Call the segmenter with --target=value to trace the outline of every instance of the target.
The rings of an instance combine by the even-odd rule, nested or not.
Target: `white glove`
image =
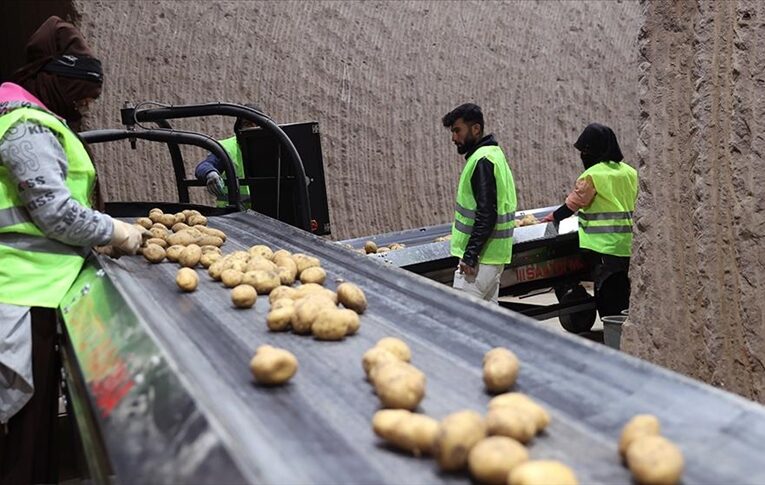
[[[206,177],[206,183],[208,192],[214,196],[219,197],[223,196],[224,187],[224,183],[219,173],[213,170],[208,173]]]
[[[142,243],[143,237],[146,233],[151,234],[144,228],[138,228],[137,226],[113,219],[113,234],[109,245],[123,254],[135,254]]]

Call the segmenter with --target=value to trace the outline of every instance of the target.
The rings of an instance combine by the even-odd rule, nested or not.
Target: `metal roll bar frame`
[[[121,120],[130,133],[138,133],[142,131],[134,131],[136,123],[145,122],[154,122],[164,129],[171,129],[167,119],[176,119],[211,116],[230,116],[245,119],[270,132],[275,136],[288,155],[296,174],[296,180],[298,187],[298,222],[301,229],[311,232],[311,216],[310,201],[308,191],[308,181],[302,161],[292,142],[280,127],[266,115],[255,109],[233,103],[218,102],[216,103],[179,105],[155,108],[146,108],[134,107],[126,103],[121,110]],[[180,202],[188,202],[188,186],[204,184],[200,182],[186,180],[181,156],[176,143],[175,147],[169,145],[172,158],[176,151],[180,164],[180,179],[178,164],[173,160],[178,186]],[[226,175],[229,180],[232,176],[226,171]]]

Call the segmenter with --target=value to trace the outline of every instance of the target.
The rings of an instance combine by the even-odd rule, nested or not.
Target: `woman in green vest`
[[[13,76],[14,82],[0,84],[0,430],[0,483],[55,483],[57,466],[54,449],[60,371],[56,351],[56,308],[78,274],[91,247],[108,245],[112,253],[135,253],[145,231],[90,209],[95,183],[95,170],[84,146],[68,124],[78,122],[92,100],[100,96],[102,79],[101,66],[76,28],[57,17],[50,17],[31,37],[26,49],[28,63]]]
[[[560,221],[578,212],[579,232],[579,245],[585,252],[592,265],[597,310],[600,316],[616,315],[629,307],[630,285],[628,273],[632,248],[632,236],[633,216],[638,190],[636,170],[622,161],[623,156],[614,132],[608,127],[597,123],[593,123],[587,126],[574,145],[579,150],[585,170],[578,178],[574,188],[560,208],[543,218],[543,222]]]

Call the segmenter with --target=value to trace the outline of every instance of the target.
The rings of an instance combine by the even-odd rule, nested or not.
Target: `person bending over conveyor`
[[[223,161],[211,153],[208,157],[199,163],[195,169],[195,177],[199,180],[205,182],[209,193],[216,197],[216,206],[225,208],[228,204],[228,191],[225,181],[226,175]],[[218,141],[229,156],[234,166],[235,172],[238,178],[244,178],[244,170],[242,152],[238,142],[238,137],[241,130],[257,126],[252,122],[242,118],[237,118],[234,127],[234,136]],[[251,203],[248,185],[240,185],[241,202],[245,208],[250,209]],[[245,104],[246,107],[260,111],[259,106],[252,104]]]
[[[0,271],[0,484],[55,483],[57,467],[55,449],[55,435],[60,371],[56,351],[56,309],[83,266],[85,256],[93,246],[109,245],[105,251],[113,255],[136,253],[145,231],[90,208],[97,174],[85,147],[69,124],[78,121],[91,102],[100,95],[102,80],[101,66],[76,28],[57,17],[49,17],[31,37],[26,47],[27,64],[14,74],[13,81],[0,85]]]
[[[632,246],[632,234],[633,216],[638,190],[637,170],[622,161],[623,156],[614,132],[608,127],[593,122],[587,126],[577,140],[574,146],[580,153],[585,170],[578,178],[574,188],[560,207],[543,218],[542,222],[561,221],[578,211],[579,233],[579,246],[583,249],[593,268],[593,276],[597,309],[600,316],[616,315],[629,306],[630,284],[628,273]]]

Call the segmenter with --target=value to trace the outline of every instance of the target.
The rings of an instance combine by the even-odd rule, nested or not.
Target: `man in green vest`
[[[224,207],[228,205],[228,193],[225,181],[225,175],[224,162],[211,153],[207,158],[199,163],[195,170],[195,177],[206,184],[208,192],[215,196],[217,207]],[[237,118],[234,127],[234,136],[218,141],[227,153],[232,161],[237,177],[241,179],[245,177],[242,152],[238,142],[238,136],[241,130],[257,126],[252,122],[242,118]],[[247,209],[251,208],[250,194],[248,185],[240,185],[241,202]],[[260,111],[259,106],[252,104],[245,104],[246,107]]]
[[[574,145],[579,150],[585,170],[579,177],[573,189],[562,206],[544,218],[542,222],[561,221],[578,211],[579,231],[579,245],[585,252],[592,265],[597,310],[600,316],[616,315],[629,307],[630,285],[628,273],[632,248],[632,236],[633,216],[638,190],[638,180],[636,170],[622,161],[623,156],[614,132],[608,127],[597,123],[593,123],[587,126]]]
[[[458,153],[465,156],[466,161],[457,186],[456,204],[450,245],[452,255],[461,259],[455,274],[453,286],[479,298],[497,303],[501,275],[505,265],[511,261],[516,196],[513,176],[504,154],[493,134],[484,135],[484,118],[480,107],[470,102],[459,106],[442,118],[443,127],[449,128]]]

